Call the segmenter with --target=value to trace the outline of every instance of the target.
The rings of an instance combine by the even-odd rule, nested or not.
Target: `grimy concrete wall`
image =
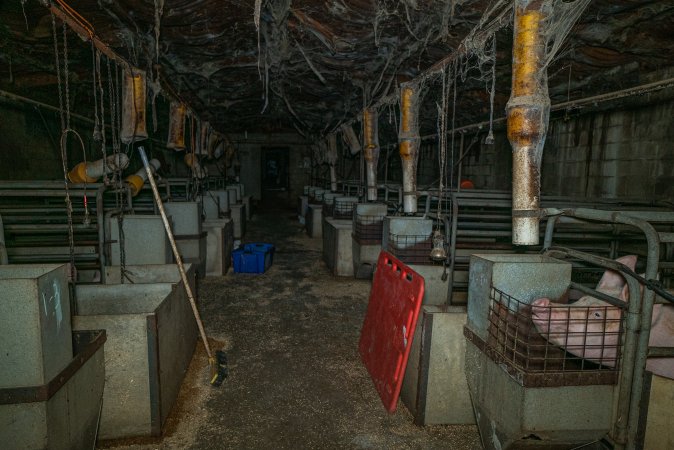
[[[59,147],[60,126],[51,113],[44,112],[45,123],[37,111],[30,109],[17,108],[0,105],[0,134],[2,141],[0,152],[0,179],[11,180],[50,179],[63,179],[63,171]],[[84,135],[85,146],[89,147],[88,139]],[[78,149],[81,159],[81,151],[78,144]]]
[[[543,194],[585,197],[625,197],[651,199],[671,199],[674,195],[674,102],[669,101],[627,110],[608,111],[577,116],[570,119],[558,118],[552,119],[544,150],[541,177]],[[477,188],[511,190],[511,150],[503,129],[496,136],[495,145],[477,144],[463,163],[463,175],[473,180]]]
[[[289,189],[283,197],[294,204],[296,197],[302,193],[304,185],[310,184],[311,166],[304,163],[306,158],[310,161],[311,153],[309,145],[302,137],[294,133],[282,134],[268,134],[248,133],[247,135],[241,134],[231,134],[230,138],[238,150],[241,164],[240,171],[240,179],[244,186],[245,192],[257,199],[262,199],[262,184],[261,180],[262,168],[262,153],[264,148],[288,148],[289,160]]]

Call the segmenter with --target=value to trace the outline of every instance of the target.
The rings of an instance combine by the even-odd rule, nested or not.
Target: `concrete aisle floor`
[[[215,347],[226,351],[229,361],[229,376],[220,389],[208,386],[208,371],[203,346],[199,344],[178,401],[167,422],[164,439],[158,440],[102,444],[107,447],[135,449],[320,449],[324,448],[383,449],[480,449],[479,438],[475,426],[438,426],[421,428],[412,424],[412,417],[401,402],[395,414],[387,414],[358,355],[357,347],[370,289],[370,281],[332,277],[322,260],[320,239],[312,239],[307,236],[290,209],[256,215],[249,224],[245,242],[261,241],[274,243],[277,247],[272,268],[263,275],[234,274],[202,280],[199,285],[200,305],[206,329]]]

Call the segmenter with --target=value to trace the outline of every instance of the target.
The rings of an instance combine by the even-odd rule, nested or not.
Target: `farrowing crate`
[[[388,240],[388,251],[406,264],[412,264],[431,265],[442,264],[442,262],[436,262],[430,259],[430,255],[432,248],[432,239],[430,235],[398,235],[390,233]]]
[[[533,387],[572,385],[617,384],[622,349],[623,315],[622,309],[609,305],[575,306],[568,304],[554,303],[550,306],[532,306],[492,287],[490,298],[488,333],[487,342],[474,335],[467,337],[495,362],[502,367],[524,386]],[[532,309],[536,310],[542,330],[537,329],[532,318]]]
[[[361,245],[376,244],[381,244],[383,233],[383,220],[385,216],[365,215],[354,213],[355,217],[353,235],[354,239]]]
[[[354,205],[359,202],[352,198],[335,198],[333,208],[333,219],[352,219],[353,215]]]

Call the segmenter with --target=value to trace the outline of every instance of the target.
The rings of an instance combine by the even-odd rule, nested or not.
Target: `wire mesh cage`
[[[334,219],[351,219],[353,214],[354,206],[358,201],[350,200],[335,199],[333,206],[333,215]]]
[[[407,264],[433,265],[443,263],[433,261],[430,257],[431,251],[433,247],[431,235],[399,235],[390,233],[388,243],[388,251],[402,261]]]
[[[333,217],[334,209],[334,199],[332,198],[325,198],[324,196],[323,203],[323,217]]]
[[[316,203],[321,203],[323,202],[324,192],[323,190],[317,190],[314,192],[313,199],[314,199]]]
[[[369,215],[364,215],[355,213],[354,233],[353,236],[356,241],[361,244],[381,244],[383,235],[383,221],[385,216]]]
[[[486,353],[496,362],[504,365],[513,376],[529,385],[541,386],[560,385],[612,384],[616,382],[620,366],[623,310],[593,298],[568,304],[553,303],[545,299],[528,304],[492,287],[490,299],[488,338],[485,347]]]

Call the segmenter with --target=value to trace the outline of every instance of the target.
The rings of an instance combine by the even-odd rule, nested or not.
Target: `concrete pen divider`
[[[73,319],[73,328],[78,329],[105,329],[108,337],[105,359],[106,369],[106,381],[99,434],[100,438],[107,439],[140,436],[158,436],[171,408],[175,401],[195,348],[197,337],[197,327],[189,303],[185,297],[184,288],[180,282],[153,282],[145,284],[141,282],[133,284],[81,285],[76,288],[77,308],[78,314]],[[151,280],[163,277],[151,272],[137,279]],[[174,276],[169,272],[162,274],[165,278]]]

